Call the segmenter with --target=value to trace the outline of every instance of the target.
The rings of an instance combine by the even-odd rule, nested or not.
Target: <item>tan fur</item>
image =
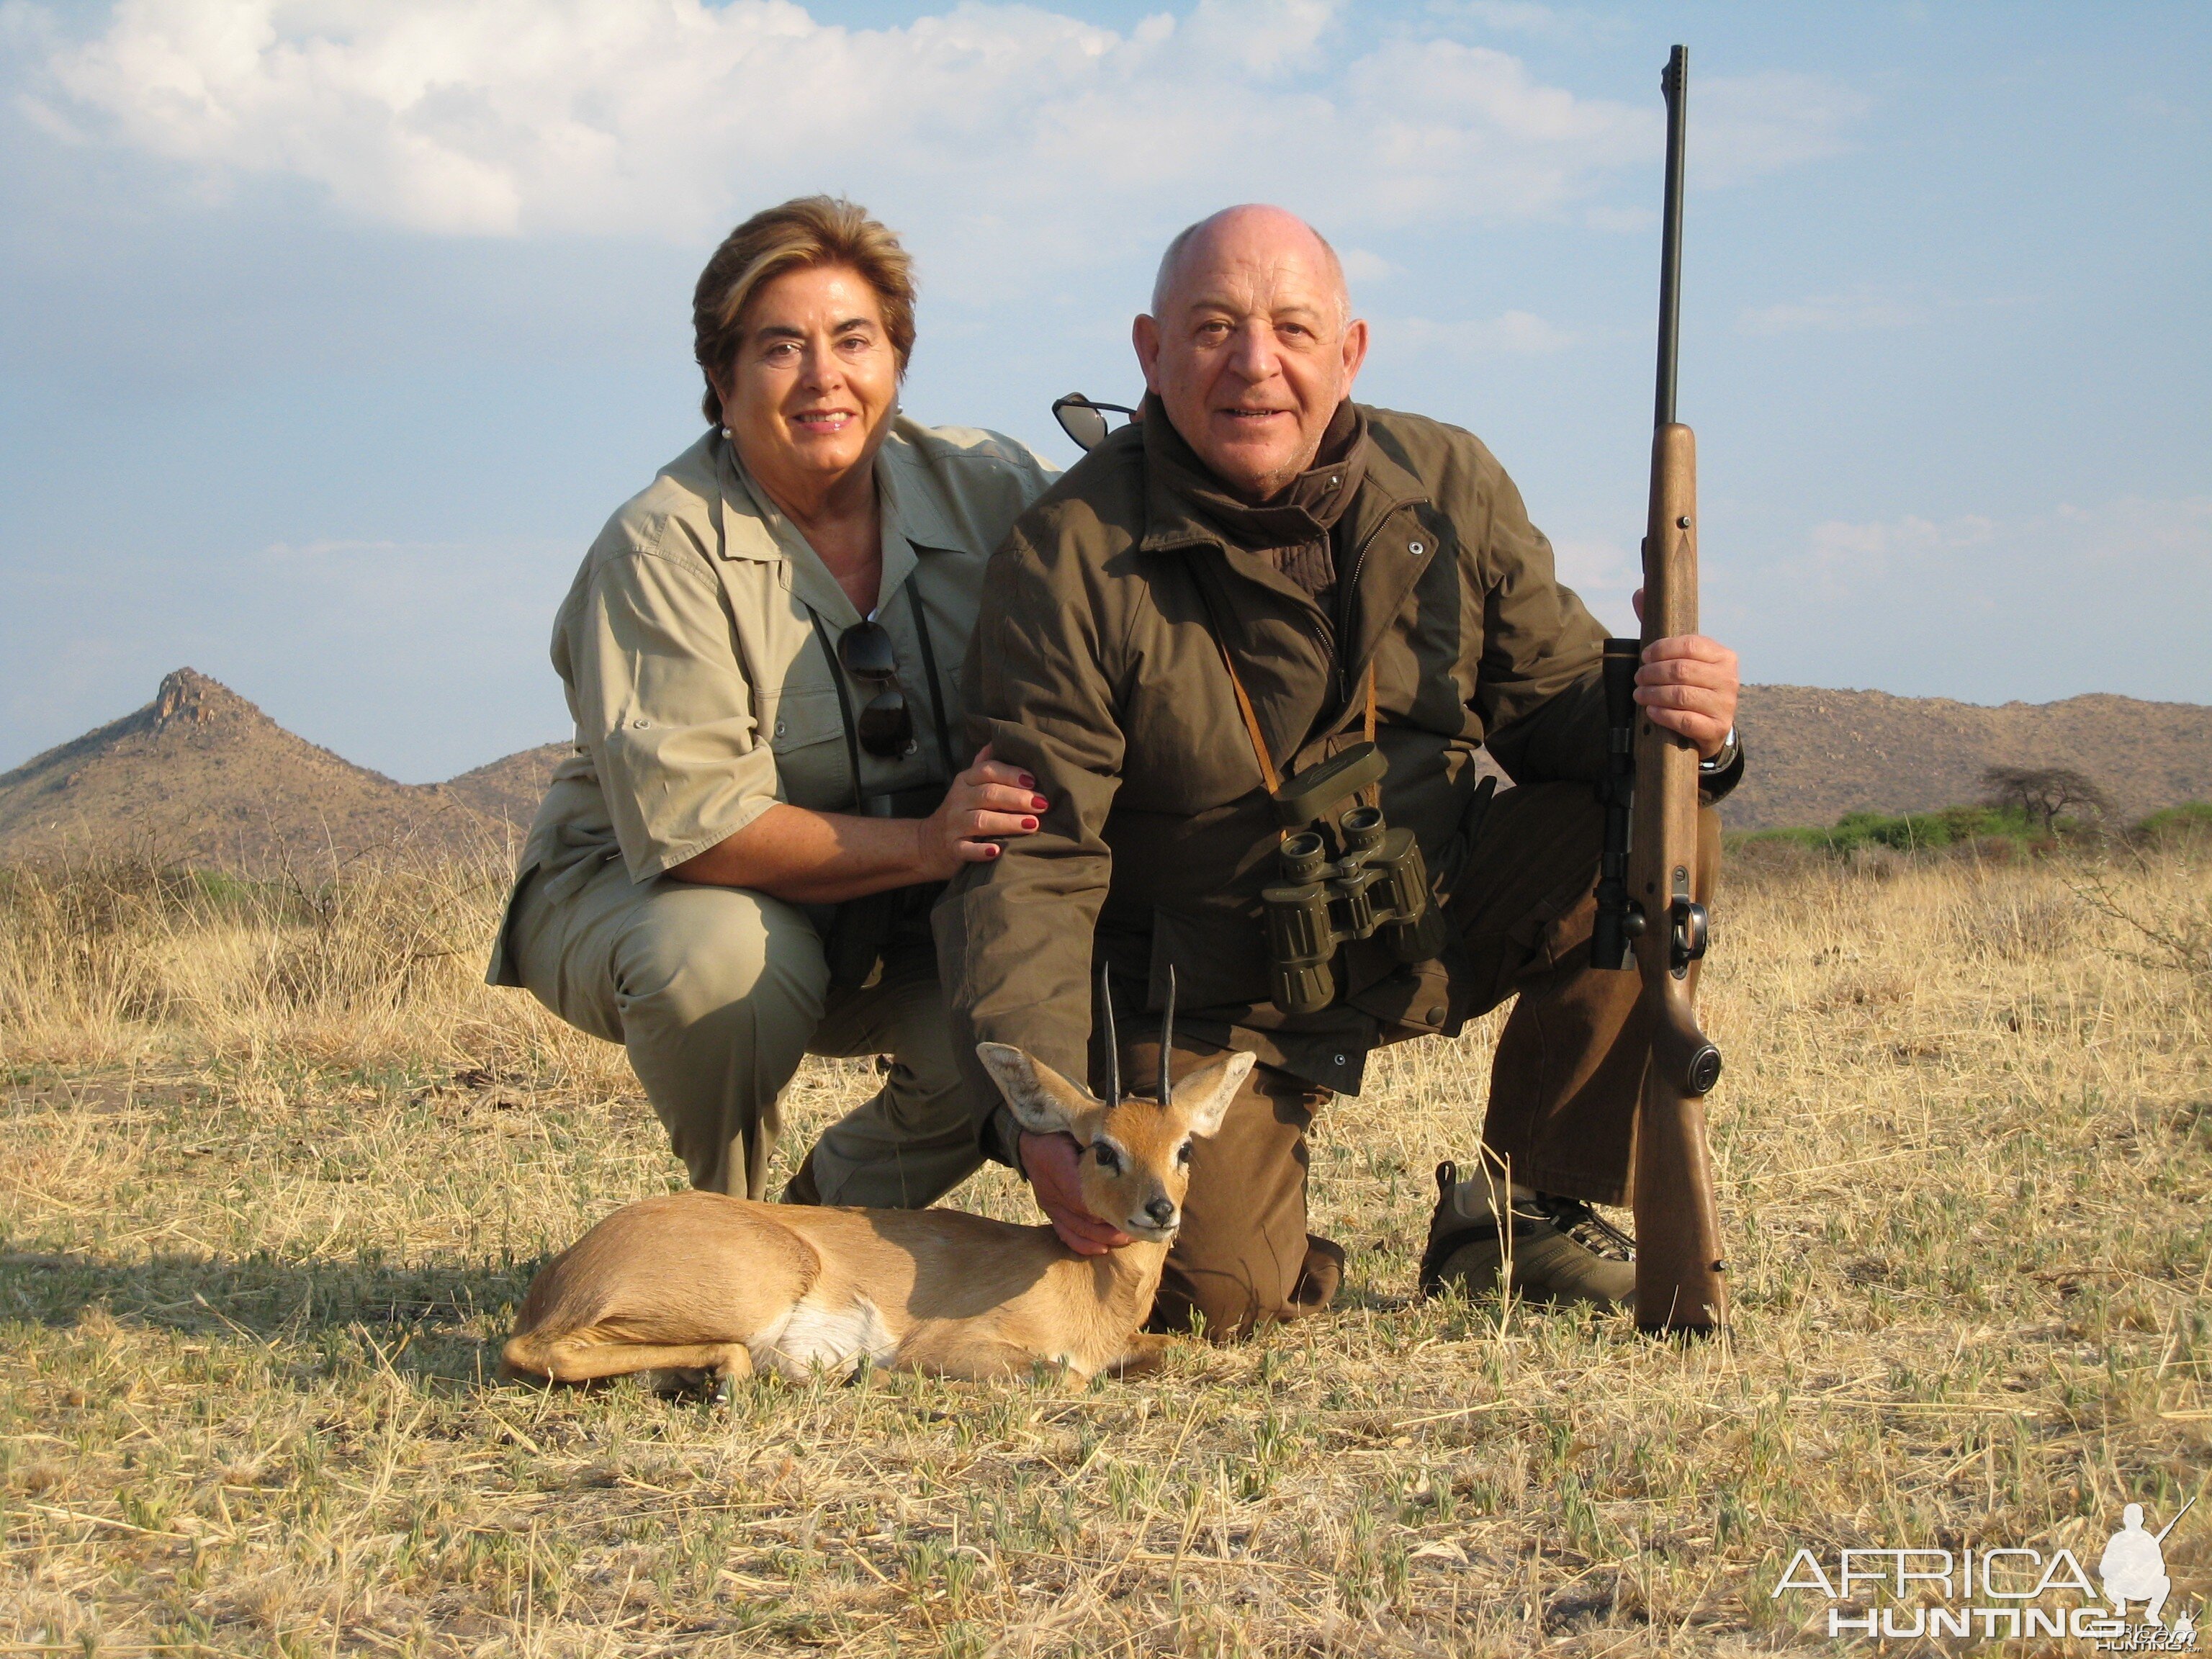
[[[1138,1330],[1149,1313],[1188,1188],[1188,1165],[1179,1156],[1191,1136],[1211,1134],[1254,1061],[1249,1054],[1227,1054],[1183,1081],[1171,1106],[1134,1097],[1113,1109],[1017,1049],[986,1043],[978,1048],[1021,1122],[1036,1133],[1070,1132],[1085,1148],[1080,1190],[1093,1214],[1136,1235],[1136,1242],[1100,1257],[1082,1258],[1063,1246],[1049,1226],[1022,1226],[951,1210],[896,1211],[768,1205],[696,1191],[646,1200],[615,1212],[545,1267],[532,1283],[504,1358],[514,1372],[570,1383],[646,1370],[697,1370],[726,1380],[772,1369],[794,1379],[869,1362],[976,1380],[1054,1370],[1077,1382],[1103,1370],[1129,1373],[1157,1364],[1159,1340]],[[1113,1169],[1097,1149],[1114,1148]]]

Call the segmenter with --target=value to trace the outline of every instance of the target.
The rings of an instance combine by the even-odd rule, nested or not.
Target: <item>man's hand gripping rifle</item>
[[[1638,1115],[1632,1202],[1638,1237],[1636,1301],[1638,1327],[1652,1332],[1706,1334],[1725,1328],[1728,1297],[1702,1098],[1719,1079],[1722,1058],[1696,1023],[1694,964],[1706,954],[1707,918],[1698,875],[1699,759],[1694,744],[1638,714],[1633,698],[1636,672],[1649,643],[1698,631],[1695,451],[1691,428],[1674,421],[1687,52],[1677,45],[1662,78],[1668,111],[1656,407],[1644,568],[1643,639],[1607,641],[1603,670],[1610,736],[1607,775],[1600,787],[1607,814],[1592,961],[1600,969],[1641,972],[1643,1012],[1653,1042]]]

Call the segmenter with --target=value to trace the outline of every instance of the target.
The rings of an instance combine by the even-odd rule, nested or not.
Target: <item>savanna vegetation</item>
[[[493,865],[252,884],[125,862],[0,878],[0,1644],[9,1652],[621,1654],[1733,1654],[1825,1644],[1818,1600],[1772,1589],[1798,1547],[2002,1542],[2094,1553],[2129,1500],[2164,1521],[2205,1487],[2212,1452],[2212,854],[2185,817],[2133,842],[2055,836],[2045,856],[1990,856],[1988,821],[1854,858],[1776,844],[1745,848],[1717,904],[1704,1006],[1729,1069],[1711,1104],[1737,1300],[1732,1340],[1680,1349],[1639,1339],[1626,1320],[1412,1296],[1435,1161],[1471,1151],[1495,1024],[1383,1054],[1370,1091],[1323,1114],[1312,1170],[1316,1224],[1350,1247],[1352,1273],[1335,1311],[1235,1348],[1181,1347],[1161,1376],[1079,1392],[958,1387],[901,1375],[744,1388],[730,1411],[620,1386],[550,1393],[498,1380],[495,1351],[535,1264],[616,1206],[681,1179],[620,1055],[478,981],[503,883]],[[866,1065],[813,1063],[793,1089],[789,1148],[873,1086]],[[2212,1532],[2194,1518],[2167,1540],[2168,1567],[2201,1621]],[[956,1195],[965,1206],[1028,1218],[1025,1195],[995,1171]]]
[[[1796,848],[1844,857],[1952,851],[1984,860],[2048,855],[2063,851],[2163,848],[2212,840],[2212,803],[2192,803],[2160,809],[2130,826],[2117,822],[2110,795],[2096,782],[2072,768],[1992,766],[1984,770],[1981,800],[1930,811],[1896,814],[1863,811],[1844,814],[1832,826],[1787,827],[1747,832],[1729,837],[1732,847],[1757,857]]]

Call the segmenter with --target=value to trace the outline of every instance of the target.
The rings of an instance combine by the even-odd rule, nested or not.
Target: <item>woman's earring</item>
[[[729,426],[724,425],[720,429],[721,436],[726,441],[732,440],[733,436],[732,429]]]

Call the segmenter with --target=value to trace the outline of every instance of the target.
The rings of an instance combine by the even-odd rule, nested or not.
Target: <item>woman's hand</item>
[[[1000,855],[1000,840],[1035,833],[1048,801],[1036,792],[1033,775],[994,760],[988,744],[968,769],[954,779],[939,809],[918,824],[923,880],[947,880],[966,864],[988,861]]]

